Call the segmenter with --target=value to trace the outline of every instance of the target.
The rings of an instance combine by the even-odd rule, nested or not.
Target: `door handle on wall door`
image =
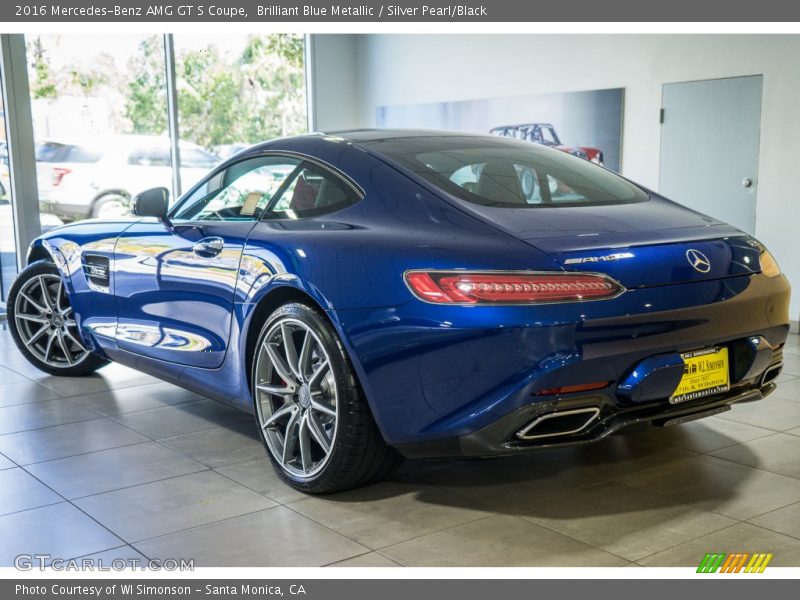
[[[742,180],[741,184],[743,187],[748,188],[752,187],[753,183],[753,181],[750,177],[746,177]]]
[[[223,250],[224,244],[224,240],[219,237],[206,237],[195,243],[193,247],[193,252],[200,257],[208,258],[216,256]]]

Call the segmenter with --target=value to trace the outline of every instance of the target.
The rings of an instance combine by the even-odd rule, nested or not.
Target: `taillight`
[[[534,395],[540,396],[543,395],[551,395],[572,393],[597,390],[607,387],[610,382],[607,381],[593,383],[572,385],[568,386],[564,386],[542,389],[535,392]]]
[[[781,269],[769,251],[763,250],[760,255],[760,267],[763,274],[769,277],[776,277],[781,274]]]
[[[71,169],[59,167],[53,167],[53,182],[52,184],[54,187],[59,185],[62,181],[65,176],[72,172]]]
[[[560,272],[546,273],[438,271],[410,271],[405,274],[405,281],[411,291],[421,300],[439,304],[529,304],[597,300],[617,296],[625,289],[614,280],[603,275]]]

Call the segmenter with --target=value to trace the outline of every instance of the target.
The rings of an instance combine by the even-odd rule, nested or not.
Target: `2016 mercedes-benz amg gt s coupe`
[[[83,222],[56,229],[37,239],[10,294],[10,326],[19,348],[34,365],[51,374],[81,376],[113,360],[253,413],[266,449],[279,474],[294,487],[314,494],[377,482],[397,465],[401,457],[484,457],[594,441],[622,430],[680,423],[729,410],[733,403],[759,400],[774,389],[788,332],[789,286],[769,252],[757,240],[731,226],[664,199],[604,169],[554,149],[491,136],[419,131],[364,130],[298,137],[261,144],[230,158],[169,208],[166,189],[149,190],[134,199],[134,219]]]

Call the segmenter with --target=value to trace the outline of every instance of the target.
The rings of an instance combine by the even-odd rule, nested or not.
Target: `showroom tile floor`
[[[800,565],[800,337],[791,335],[778,391],[763,402],[739,406],[724,415],[668,429],[609,439],[599,444],[492,461],[408,461],[390,481],[368,488],[327,497],[308,497],[291,490],[275,477],[257,437],[251,417],[176,387],[113,364],[88,379],[65,379],[49,376],[30,367],[14,347],[8,331],[0,324],[0,565],[10,565],[17,553],[47,553],[59,558],[104,557],[194,558],[197,566],[638,566],[695,566],[707,551],[773,551],[773,565]]]

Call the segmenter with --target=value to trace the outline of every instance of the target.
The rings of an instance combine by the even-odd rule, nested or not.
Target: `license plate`
[[[730,389],[729,372],[728,349],[724,348],[713,348],[685,353],[681,355],[685,364],[684,373],[678,386],[670,400],[671,404],[676,404],[728,391]]]

